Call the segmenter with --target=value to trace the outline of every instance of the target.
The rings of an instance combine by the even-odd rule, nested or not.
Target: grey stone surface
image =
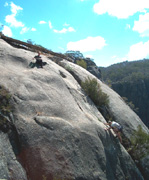
[[[145,179],[148,179],[149,173],[149,162],[148,164],[149,160],[149,154],[148,156],[142,159],[140,163],[141,170],[143,174]]]
[[[1,39],[0,41],[0,84],[6,87],[12,93],[14,110],[13,117],[13,125],[15,128],[11,130],[14,137],[8,138],[6,133],[5,135],[6,140],[1,139],[2,143],[10,143],[5,153],[1,150],[0,166],[2,170],[0,170],[0,177],[13,177],[10,172],[10,169],[16,167],[18,174],[14,179],[18,179],[39,180],[45,179],[49,180],[60,179],[73,180],[71,179],[80,180],[143,180],[143,178],[130,156],[119,142],[119,140],[114,137],[112,132],[105,132],[103,123],[106,122],[104,118],[91,101],[84,93],[78,83],[71,74],[62,67],[49,60],[46,56],[42,55],[42,59],[48,64],[42,68],[29,68],[28,65],[32,60],[35,55],[35,53],[20,49],[13,48]],[[139,123],[146,132],[146,127],[141,122],[137,115],[130,110],[116,93],[99,81],[102,86],[103,91],[107,93],[110,97],[110,103],[111,111],[119,122],[127,126],[125,132],[132,132]],[[71,67],[74,71],[82,80],[89,76],[94,77],[90,73],[78,66],[63,60],[63,64]],[[9,158],[8,154],[13,154],[14,160]],[[9,168],[6,166],[11,161],[10,168]]]
[[[0,179],[4,179],[23,180],[27,180],[26,172],[25,171],[21,164],[20,164],[16,158],[16,157],[13,151],[8,137],[6,133],[0,132]]]
[[[130,138],[139,125],[141,125],[141,126],[146,133],[149,133],[149,131],[148,129],[141,120],[136,114],[135,112],[130,109],[130,108],[117,93],[110,88],[108,86],[98,79],[97,78],[98,83],[99,83],[102,90],[105,93],[109,96],[109,109],[112,115],[116,121],[123,125],[124,129],[125,136],[129,138]],[[65,67],[69,67],[72,71],[74,75],[74,77],[79,78],[79,81],[85,81],[85,79],[89,78],[91,79],[96,77],[94,76],[87,71],[80,67],[79,67],[72,63],[68,62],[65,60],[64,59],[61,63],[61,66]]]

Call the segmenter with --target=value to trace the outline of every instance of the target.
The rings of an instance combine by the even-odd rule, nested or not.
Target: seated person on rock
[[[40,66],[39,67],[43,68],[43,64],[42,59],[40,55],[40,52],[38,52],[38,56],[37,54],[33,59],[35,58],[36,60],[36,64]]]
[[[122,127],[120,124],[114,121],[110,121],[107,123],[104,124],[110,126],[104,129],[106,130],[113,129],[114,132],[119,139],[122,144],[122,142],[121,133],[123,128]]]

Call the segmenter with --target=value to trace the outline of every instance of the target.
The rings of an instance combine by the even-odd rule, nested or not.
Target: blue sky
[[[4,34],[10,37],[24,41],[31,39],[37,44],[39,44],[55,52],[59,52],[64,53],[68,50],[78,50],[83,53],[84,56],[93,58],[95,63],[99,66],[103,66],[105,67],[119,62],[137,60],[145,58],[149,58],[149,0],[29,0],[14,0],[10,1],[4,0],[0,0],[0,26],[3,25],[3,27],[0,27]]]

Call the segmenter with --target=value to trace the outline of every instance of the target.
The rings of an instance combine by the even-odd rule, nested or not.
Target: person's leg
[[[118,131],[117,134],[118,137],[121,143],[122,143],[122,139],[120,131]]]
[[[38,59],[36,59],[36,65],[39,66],[40,64]]]
[[[41,68],[43,68],[43,64],[42,60],[40,60],[40,64]]]
[[[115,128],[112,128],[115,134],[117,135],[118,133],[118,129],[114,127]]]
[[[120,132],[117,128],[113,128],[113,130],[116,135],[119,139],[122,144],[121,132],[120,134]]]

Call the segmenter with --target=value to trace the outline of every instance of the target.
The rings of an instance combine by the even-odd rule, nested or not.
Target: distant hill
[[[120,96],[125,97],[129,100],[127,101],[130,102],[135,105],[135,108],[139,108],[138,109],[137,113],[145,124],[149,127],[149,77],[149,59],[145,59],[143,60],[129,62],[127,61],[120,63],[112,65],[106,68],[100,67],[102,74],[102,78],[107,84],[111,85],[112,89],[114,89]]]

